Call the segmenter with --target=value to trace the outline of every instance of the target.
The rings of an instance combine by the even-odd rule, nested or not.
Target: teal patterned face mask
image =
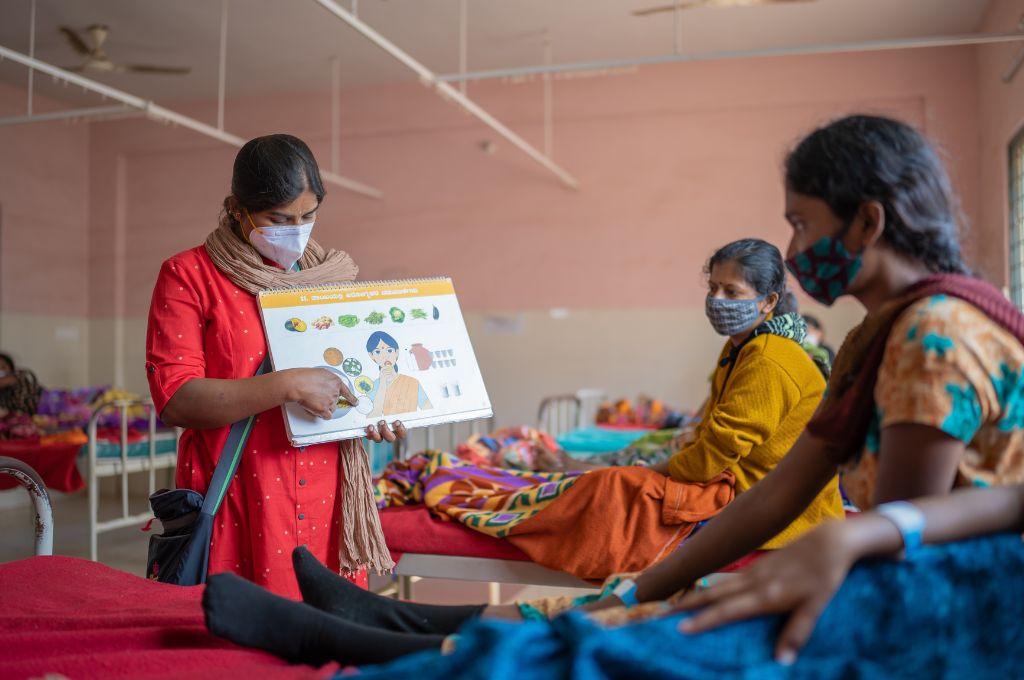
[[[830,307],[837,298],[846,293],[850,285],[862,268],[862,256],[848,251],[837,236],[825,236],[814,243],[811,247],[787,260],[786,265],[790,272],[794,275],[805,292],[819,302]]]

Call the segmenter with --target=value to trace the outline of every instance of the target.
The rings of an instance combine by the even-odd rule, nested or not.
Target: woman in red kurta
[[[334,442],[297,448],[286,437],[280,405],[295,401],[313,413],[328,418],[341,394],[355,400],[337,377],[322,369],[294,369],[253,377],[268,351],[253,290],[274,286],[355,279],[357,269],[345,252],[326,251],[307,239],[324,192],[313,156],[304,143],[289,135],[275,135],[250,141],[238,155],[221,225],[205,244],[173,256],[162,265],[151,303],[147,343],[147,373],[154,402],[165,422],[186,428],[180,441],[176,485],[206,493],[231,423],[257,413],[239,467],[214,523],[209,572],[233,572],[282,595],[299,598],[290,555],[301,544],[334,570],[355,570],[351,580],[366,586],[365,550],[343,563],[339,556],[342,522],[343,457],[346,447]],[[382,422],[366,431],[373,441],[393,441],[405,431],[399,422],[393,431]]]

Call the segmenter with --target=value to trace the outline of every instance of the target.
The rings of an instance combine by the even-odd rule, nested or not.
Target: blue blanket
[[[756,619],[695,636],[686,636],[676,631],[681,615],[612,629],[601,629],[581,614],[571,613],[548,623],[475,622],[463,629],[457,650],[450,657],[431,652],[407,657],[387,665],[365,668],[357,677],[362,679],[408,677],[418,680],[465,678],[508,680],[567,678],[788,678],[799,679],[912,677],[917,678],[972,678],[1021,677],[1024,654],[1024,547],[1019,536],[1007,535],[923,549],[909,562],[878,561],[857,567],[831,602],[794,667],[786,668],[772,661],[772,649],[780,623],[778,616]]]
[[[558,444],[567,452],[582,457],[617,451],[624,449],[642,437],[654,431],[649,429],[614,429],[595,427],[585,427],[570,431],[557,437]]]

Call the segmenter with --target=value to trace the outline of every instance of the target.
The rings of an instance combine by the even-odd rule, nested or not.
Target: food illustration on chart
[[[362,373],[362,364],[356,359],[351,357],[344,360],[341,365],[344,372],[350,376],[357,377]]]

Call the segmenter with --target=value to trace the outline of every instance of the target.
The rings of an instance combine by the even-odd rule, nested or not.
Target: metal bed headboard
[[[171,437],[172,432],[158,433],[156,408],[150,399],[133,400],[113,400],[99,404],[91,414],[88,425],[88,473],[87,488],[89,504],[90,544],[90,559],[96,562],[98,555],[98,534],[146,522],[153,514],[147,509],[144,513],[130,514],[128,476],[133,473],[148,472],[149,495],[156,491],[156,470],[161,469],[172,469],[176,466],[177,444],[181,431],[178,427],[173,432],[175,443],[175,453],[157,455],[157,436]],[[117,409],[120,417],[119,458],[99,459],[97,432],[99,419],[105,412]],[[100,522],[98,518],[99,492],[98,480],[102,477],[121,476],[121,516],[113,519]],[[147,429],[148,457],[128,457],[128,410],[140,406],[147,410]]]
[[[396,460],[405,460],[410,454],[430,449],[440,449],[453,454],[457,446],[474,434],[488,434],[493,431],[495,420],[493,416],[490,418],[432,426],[433,427],[410,429],[406,439],[394,443],[394,456]]]
[[[582,403],[580,397],[575,394],[549,396],[542,400],[538,412],[537,427],[554,437],[556,437],[580,426],[580,422],[582,410]]]
[[[35,556],[48,556],[53,554],[53,521],[51,504],[45,484],[41,478],[32,467],[21,461],[10,457],[0,457],[0,474],[7,474],[13,476],[28,492],[33,505],[34,515],[35,545]]]

